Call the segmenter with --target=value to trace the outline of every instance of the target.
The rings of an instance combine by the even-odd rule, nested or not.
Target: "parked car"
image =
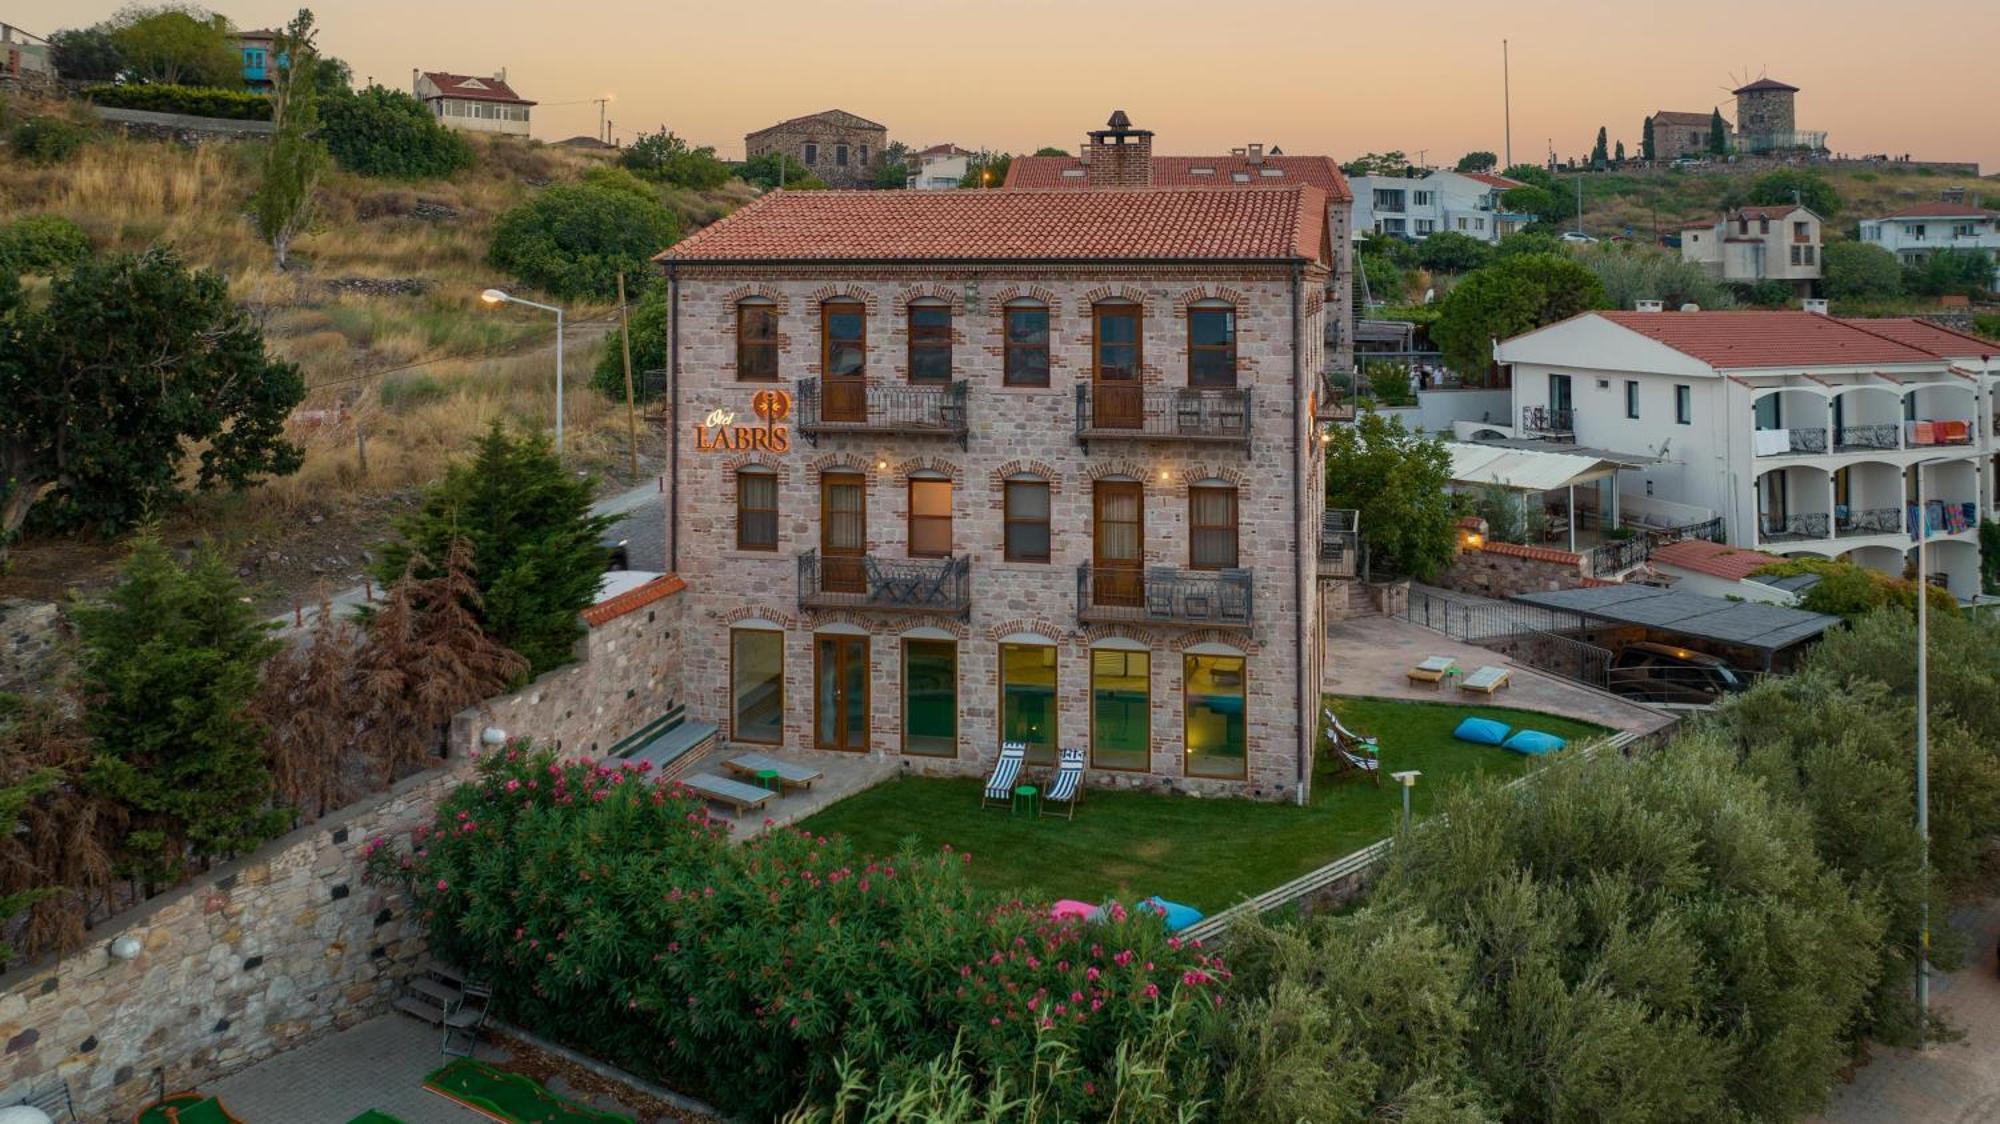
[[[1580,231],[1569,231],[1562,234],[1559,239],[1566,243],[1586,244],[1595,243],[1599,240]]]
[[[1713,655],[1653,642],[1636,642],[1625,645],[1614,656],[1608,672],[1608,688],[1615,693],[1644,701],[1702,705],[1716,702],[1725,696],[1746,690],[1750,684],[1724,661]]]

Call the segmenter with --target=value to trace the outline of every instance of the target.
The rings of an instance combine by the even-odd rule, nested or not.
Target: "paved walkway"
[[[1872,1060],[1857,1072],[1852,1083],[1836,1091],[1832,1105],[1817,1124],[1978,1124],[2000,1120],[2000,971],[1996,971],[1995,945],[2000,938],[2000,898],[1957,913],[1951,922],[1971,939],[1966,968],[1933,979],[1932,1002],[1966,1037],[1922,1050],[1876,1048]]]
[[[439,1032],[412,1018],[391,1013],[266,1060],[209,1087],[237,1117],[251,1124],[344,1124],[372,1107],[409,1124],[478,1124],[488,1119],[422,1088],[424,1077],[442,1063]],[[495,1060],[491,1047],[481,1046],[478,1057]]]
[[[822,771],[824,776],[808,789],[789,789],[757,810],[739,813],[720,805],[710,804],[712,814],[735,825],[731,836],[740,840],[805,819],[831,805],[892,778],[899,770],[896,762],[883,756],[817,753],[775,748],[757,750],[760,754]],[[725,767],[724,762],[738,751],[724,748],[695,766],[694,771],[742,781]]]
[[[1494,651],[1450,639],[1442,634],[1400,619],[1376,615],[1350,618],[1333,624],[1328,631],[1328,658],[1324,689],[1333,694],[1427,701],[1475,701],[1485,705],[1486,698],[1451,687],[1438,687],[1410,682],[1405,673],[1428,656],[1451,656],[1468,672],[1489,664],[1508,668],[1510,685],[1495,693],[1490,704],[1556,714],[1620,730],[1651,732],[1673,723],[1672,715],[1517,663]]]

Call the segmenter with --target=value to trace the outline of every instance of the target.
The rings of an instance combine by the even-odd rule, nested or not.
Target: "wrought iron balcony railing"
[[[960,380],[947,383],[884,383],[879,381],[811,378],[797,382],[798,430],[815,445],[819,436],[838,433],[893,434],[908,436],[928,435],[957,439],[963,448],[968,437],[967,410],[968,381]]]
[[[1248,629],[1253,623],[1252,571],[1247,569],[1186,570],[1169,567],[1126,568],[1083,564],[1077,572],[1078,618],[1082,623],[1121,622],[1194,625]]]
[[[1521,429],[1526,435],[1574,436],[1575,412],[1570,408],[1556,408],[1541,406],[1523,406],[1522,410]]]
[[[1323,514],[1320,542],[1320,559],[1319,574],[1324,577],[1355,577],[1359,574],[1361,542],[1358,527],[1358,511],[1345,509],[1328,509]]]
[[[970,609],[970,556],[957,556],[939,559],[888,559],[870,555],[822,555],[816,549],[798,555],[798,604],[805,609],[839,608],[899,612],[932,613],[966,616]]]
[[[1759,520],[1759,541],[1769,543],[1822,539],[1827,538],[1831,519],[1827,512],[1790,515],[1760,515]]]
[[[1906,521],[1904,509],[1898,507],[1837,510],[1834,522],[1836,536],[1850,536],[1904,533]]]
[[[1608,578],[1626,571],[1647,561],[1650,556],[1651,541],[1644,534],[1637,534],[1625,539],[1609,539],[1588,549],[1584,554],[1592,577]]]
[[[1249,448],[1253,401],[1250,389],[1194,387],[1146,388],[1135,385],[1079,383],[1076,388],[1076,436],[1080,443],[1104,439],[1158,440],[1239,444]]]
[[[1835,431],[1835,449],[1841,451],[1860,449],[1896,449],[1900,446],[1901,425],[1894,423],[1878,423],[1880,424],[1842,425]]]

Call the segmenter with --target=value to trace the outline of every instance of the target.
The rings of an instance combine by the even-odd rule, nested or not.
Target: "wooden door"
[[[1094,492],[1092,601],[1096,605],[1140,607],[1144,604],[1143,571],[1144,543],[1143,512],[1143,485],[1138,481],[1105,481],[1095,483]]]
[[[817,748],[853,752],[865,752],[868,747],[868,715],[869,645],[866,636],[822,635],[815,640],[815,744]]]
[[[1143,400],[1141,378],[1141,307],[1135,304],[1104,304],[1093,308],[1093,427],[1098,428],[1140,428],[1143,423]]]
[[[821,582],[823,591],[838,593],[867,593],[864,558],[866,544],[866,490],[864,477],[856,473],[827,473],[822,478],[822,497]]]
[[[822,305],[823,369],[825,394],[824,417],[828,422],[866,423],[868,414],[866,396],[866,307],[857,301],[829,301]]]

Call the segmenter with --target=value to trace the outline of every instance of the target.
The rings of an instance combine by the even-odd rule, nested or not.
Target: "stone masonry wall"
[[[43,681],[59,658],[59,647],[65,635],[66,625],[58,606],[53,603],[20,598],[0,599],[0,691],[22,691]]]
[[[1434,583],[1442,588],[1489,596],[1506,596],[1514,594],[1576,588],[1584,584],[1584,556],[1565,551],[1501,542],[1486,542],[1483,547],[1464,549]]]
[[[691,711],[730,732],[729,642],[732,627],[778,628],[785,632],[784,746],[811,752],[815,631],[859,632],[869,636],[869,751],[921,772],[984,774],[999,750],[998,646],[1006,637],[1032,637],[1057,647],[1058,745],[1090,744],[1090,648],[1106,641],[1136,642],[1150,651],[1151,768],[1145,772],[1090,771],[1089,781],[1283,798],[1297,788],[1302,701],[1299,697],[1299,564],[1306,580],[1305,682],[1314,683],[1318,627],[1314,577],[1321,487],[1303,401],[1316,380],[1325,274],[1313,269],[1302,278],[1303,369],[1293,402],[1290,280],[1282,269],[1137,270],[1098,266],[1088,273],[919,270],[802,277],[712,269],[679,280],[680,418],[701,419],[714,409],[750,418],[751,395],[764,384],[735,381],[735,305],[748,296],[771,300],[778,309],[781,385],[820,375],[819,303],[837,294],[866,302],[869,380],[894,387],[907,379],[907,303],[920,295],[953,305],[954,377],[968,380],[969,448],[947,438],[886,434],[823,436],[813,446],[794,428],[787,452],[697,450],[689,432],[680,436],[678,569],[689,585],[688,643],[701,657],[687,667]],[[1239,565],[1253,570],[1254,630],[1078,623],[1077,567],[1092,560],[1092,482],[1107,475],[1144,481],[1145,565],[1187,567],[1189,485],[1218,478],[1239,488]],[[1253,393],[1252,447],[1130,440],[1077,442],[1075,386],[1089,377],[1092,301],[1119,296],[1143,303],[1143,380],[1147,389],[1186,385],[1186,306],[1193,300],[1224,297],[1238,306],[1238,382]],[[908,480],[922,470],[953,481],[953,551],[972,558],[970,618],[854,612],[806,612],[797,604],[797,554],[820,545],[820,475],[837,468],[865,475],[869,553],[907,558]],[[1249,776],[1236,782],[1186,778],[1183,762],[1183,653],[1236,650],[1246,655]],[[955,759],[901,755],[901,641],[908,636],[959,640],[959,745]],[[1002,308],[1015,297],[1041,300],[1051,308],[1050,387],[1003,387]],[[1052,558],[1046,565],[1003,560],[1003,481],[1020,472],[1050,482]],[[736,550],[735,470],[754,461],[778,474],[779,540],[776,552]],[[1293,475],[1304,469],[1307,495],[1295,514]]]
[[[886,129],[879,126],[853,123],[862,120],[842,114],[829,115],[821,114],[782,123],[745,136],[746,159],[753,159],[772,151],[782,152],[806,166],[811,173],[834,187],[872,187],[875,169],[888,142]],[[837,145],[849,147],[846,165],[837,164]],[[807,144],[815,145],[814,160],[807,161]]]

